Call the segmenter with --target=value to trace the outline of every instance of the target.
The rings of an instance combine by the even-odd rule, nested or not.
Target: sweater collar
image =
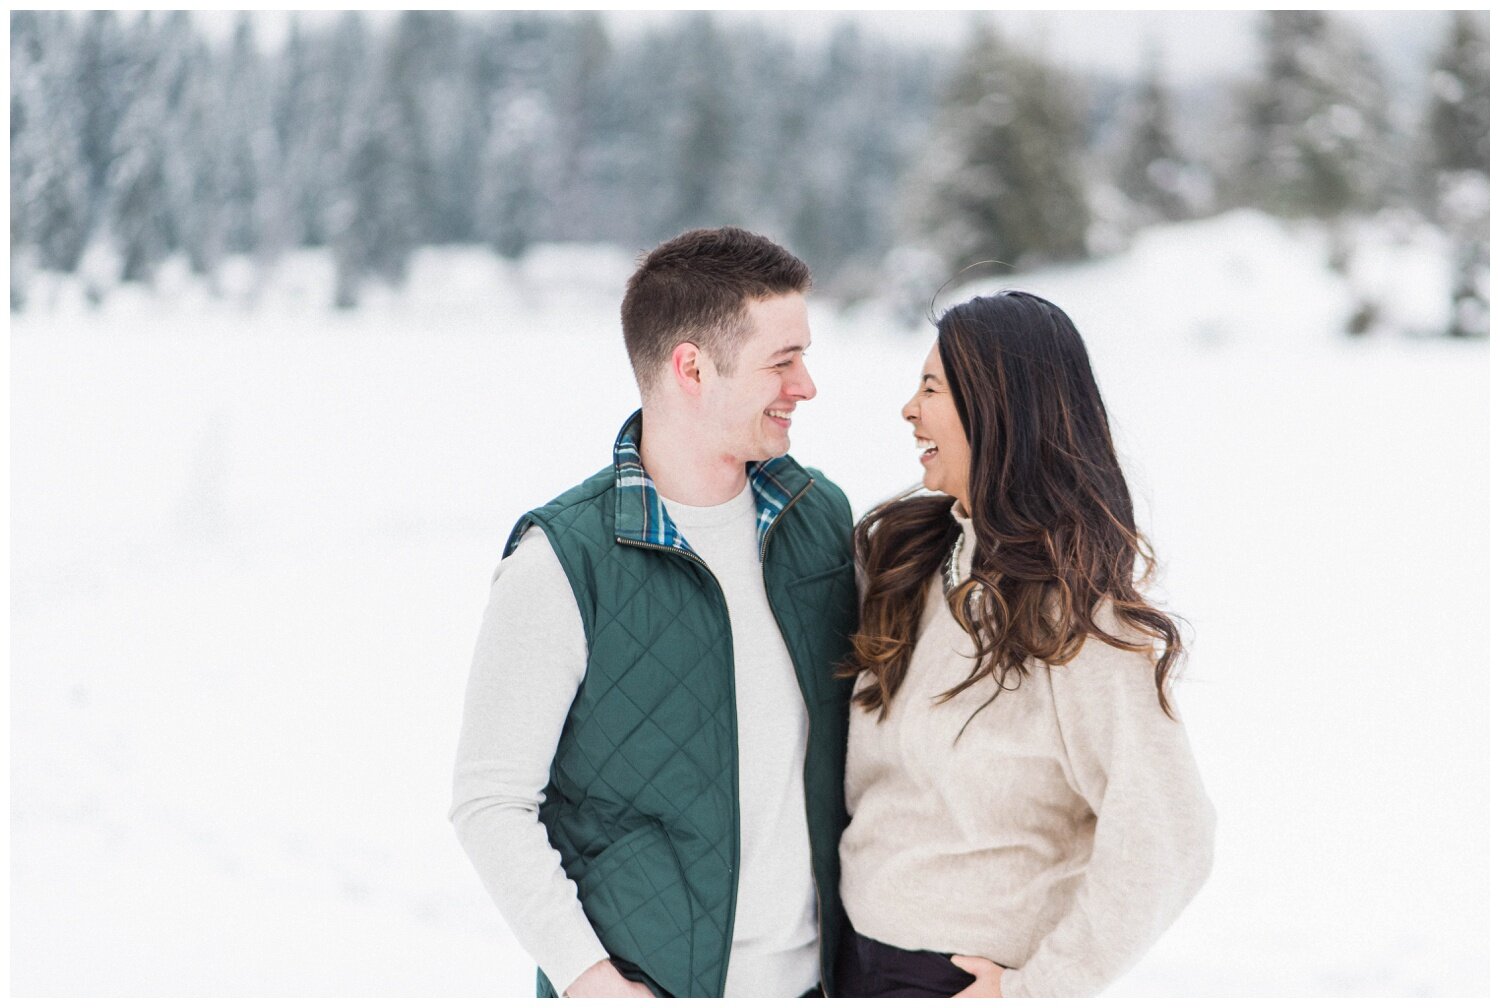
[[[960,529],[960,537],[954,571],[956,575],[956,583],[960,584],[970,576],[973,559],[976,549],[976,540],[972,518],[961,514],[959,504],[955,501],[950,513]]]
[[[615,533],[618,540],[693,551],[673,522],[654,483],[642,464],[639,447],[642,427],[642,411],[637,409],[626,421],[617,437],[614,448],[615,490]],[[757,543],[763,556],[766,536],[778,517],[812,483],[812,477],[788,455],[747,464],[747,477],[755,500]]]

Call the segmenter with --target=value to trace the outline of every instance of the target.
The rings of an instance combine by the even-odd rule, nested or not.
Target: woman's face
[[[935,341],[924,363],[918,391],[903,407],[902,417],[912,424],[920,460],[924,470],[924,487],[956,497],[965,514],[969,514],[970,449],[943,367],[937,344]]]

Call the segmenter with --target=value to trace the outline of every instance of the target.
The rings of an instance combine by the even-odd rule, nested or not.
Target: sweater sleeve
[[[1070,904],[1027,963],[1002,975],[1004,996],[1093,996],[1126,972],[1171,924],[1206,880],[1211,864],[1215,814],[1204,789],[1181,722],[1169,718],[1158,705],[1152,658],[1090,638],[1073,661],[1048,673],[1072,783],[1096,815],[1092,854]]]
[[[564,722],[585,671],[587,650],[584,629],[568,579],[543,532],[533,527],[497,569],[477,642],[468,683],[456,765],[450,817],[462,845],[517,940],[561,993],[593,963],[608,957],[579,903],[575,888],[537,815]]]

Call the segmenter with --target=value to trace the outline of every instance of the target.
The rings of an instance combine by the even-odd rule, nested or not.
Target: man
[[[828,990],[844,916],[838,897],[837,843],[846,821],[842,787],[849,682],[832,678],[856,619],[849,504],[836,485],[786,456],[794,412],[817,391],[803,359],[811,342],[804,294],[811,281],[806,265],[782,247],[741,229],[688,231],[648,253],[627,285],[621,324],[643,404],[617,436],[613,464],[519,520],[497,571],[470,675],[451,818],[468,854],[520,943],[539,962],[538,996],[786,996]]]

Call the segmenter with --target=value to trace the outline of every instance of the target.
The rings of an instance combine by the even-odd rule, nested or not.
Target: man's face
[[[789,435],[793,412],[799,403],[812,398],[817,392],[803,359],[811,341],[805,300],[801,294],[794,293],[762,299],[750,299],[744,305],[748,333],[741,339],[735,365],[730,375],[720,374],[706,355],[702,361],[704,420],[712,431],[717,449],[738,463],[763,461],[786,454],[790,449]]]

